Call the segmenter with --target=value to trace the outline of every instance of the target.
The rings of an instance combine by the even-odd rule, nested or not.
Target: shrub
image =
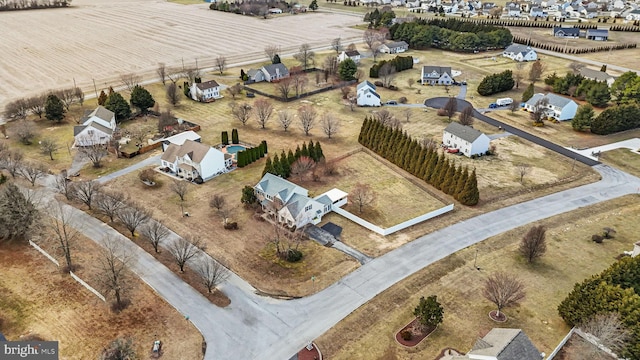
[[[296,249],[289,249],[286,254],[286,258],[285,256],[286,261],[291,262],[296,262],[300,261],[303,257],[303,256],[302,252]]]
[[[400,334],[401,338],[406,341],[410,341],[413,337],[413,335],[411,331],[407,330],[402,330]]]
[[[592,241],[593,241],[599,244],[603,242],[603,236],[597,234],[593,234],[595,235],[592,235]]]
[[[238,230],[238,226],[237,222],[230,222],[225,224],[224,225],[224,229],[229,230]]]
[[[388,89],[391,90],[398,90],[398,88],[394,85],[389,85]]]
[[[484,78],[478,86],[477,90],[480,95],[485,96],[491,95],[497,93],[510,90],[514,87],[515,83],[512,74],[511,70],[506,70],[500,73],[489,75]]]
[[[408,100],[406,97],[400,97],[398,101],[400,102],[398,103],[405,104],[406,104]]]
[[[383,86],[384,84],[380,81],[375,81],[374,84],[375,86],[380,87],[385,87]]]

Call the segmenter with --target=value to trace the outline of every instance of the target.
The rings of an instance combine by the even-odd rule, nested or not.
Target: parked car
[[[456,148],[448,148],[446,151],[449,153],[456,154],[460,152],[460,150]]]
[[[255,98],[255,94],[250,92],[247,92],[246,95],[247,98]]]
[[[488,107],[491,109],[493,109],[498,108],[498,104],[494,103],[490,103]]]
[[[395,100],[390,100],[386,102],[386,105],[398,105],[398,102]]]

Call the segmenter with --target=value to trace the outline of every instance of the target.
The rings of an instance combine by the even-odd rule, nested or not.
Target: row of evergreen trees
[[[528,38],[514,37],[512,42],[527,45],[533,47],[556,52],[571,54],[579,54],[601,52],[615,50],[633,49],[637,47],[637,43],[627,43],[605,46],[592,47],[576,48],[568,47],[560,45],[556,45],[549,43],[532,41]]]
[[[229,145],[229,141],[228,132],[224,130],[221,134],[221,142],[223,146]],[[238,130],[236,129],[232,129],[232,144],[239,144],[239,139]]]
[[[485,96],[491,95],[497,93],[511,90],[514,86],[515,82],[513,78],[511,70],[505,70],[504,72],[487,75],[481,82],[478,86],[477,90],[480,95]]]
[[[395,69],[395,72],[400,72],[409,69],[413,68],[413,56],[397,56],[393,59],[388,61],[384,60],[380,61],[372,66],[370,69],[370,78],[378,78],[380,69],[387,63]]]
[[[316,142],[310,141],[309,144],[303,143],[302,147],[297,146],[294,153],[290,148],[287,153],[283,150],[279,157],[277,154],[272,158],[267,158],[262,175],[269,173],[279,176],[283,178],[288,178],[291,174],[291,167],[296,161],[302,157],[308,157],[316,163],[325,158],[321,147],[320,142]]]
[[[461,21],[465,21],[478,24],[487,25],[499,26],[512,27],[525,27],[548,28],[552,28],[559,25],[553,22],[547,22],[527,20],[498,19],[491,19],[469,18],[456,18],[455,20]],[[573,26],[582,29],[597,29],[598,27],[596,24],[588,23],[587,22],[574,24]],[[619,30],[622,31],[629,31],[627,30]]]
[[[263,157],[268,153],[267,143],[264,139],[259,146],[244,150],[236,153],[236,157],[237,167],[240,168],[248,165],[258,160]]]
[[[470,174],[467,167],[458,166],[448,160],[444,154],[440,154],[436,148],[425,147],[398,128],[387,126],[375,119],[365,118],[358,140],[362,145],[368,148],[410,173],[442,191],[452,196],[463,204],[471,206],[477,204],[479,200],[479,194],[475,169]]]

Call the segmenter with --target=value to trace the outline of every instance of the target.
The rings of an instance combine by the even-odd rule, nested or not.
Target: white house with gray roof
[[[610,75],[605,72],[597,70],[586,68],[580,68],[580,74],[584,77],[588,79],[602,82],[606,82],[609,87],[610,87],[616,79],[614,76]]]
[[[264,210],[272,214],[277,214],[277,221],[290,227],[299,228],[309,223],[318,224],[324,215],[332,211],[333,206],[342,206],[346,203],[348,194],[337,189],[333,189],[315,198],[308,197],[308,190],[280,177],[267,172],[254,188],[255,194]]]
[[[534,61],[538,59],[537,53],[530,46],[516,44],[512,44],[503,51],[503,56],[519,62],[526,61]]]
[[[165,149],[160,160],[161,166],[168,169],[179,177],[189,180],[196,180],[199,176],[204,181],[208,180],[219,174],[226,172],[231,168],[233,160],[231,154],[226,154],[208,145],[203,144],[197,141],[187,139],[180,146],[175,143],[170,143]]]
[[[356,101],[358,106],[368,107],[370,106],[377,107],[381,106],[381,100],[380,96],[376,91],[377,87],[373,84],[365,80],[357,85],[356,97]]]
[[[409,47],[408,43],[404,41],[401,41],[397,42],[393,42],[380,45],[379,50],[383,53],[393,54],[397,53],[401,53],[407,51]]]
[[[454,80],[452,76],[452,72],[451,67],[433,66],[423,66],[421,72],[421,85],[449,85],[453,84]]]
[[[261,81],[273,82],[279,80],[283,78],[289,77],[289,71],[287,67],[281,63],[276,64],[272,64],[266,65],[258,69],[251,69],[246,73],[250,81],[257,82],[263,82]]]
[[[459,149],[459,152],[468,157],[475,155],[484,155],[489,149],[490,140],[488,136],[481,132],[469,126],[464,126],[457,122],[452,122],[443,130],[443,144],[448,147],[454,149]]]
[[[214,80],[209,80],[209,81],[198,83],[193,83],[190,88],[190,94],[193,100],[204,102],[210,102],[224,97],[220,95],[221,86]]]
[[[450,360],[541,360],[545,357],[535,346],[524,332],[520,329],[495,328],[490,331],[482,338],[477,340],[472,349],[464,356],[458,355],[452,356]]]
[[[98,145],[105,145],[110,141],[117,126],[115,118],[115,113],[101,106],[99,106],[92,111],[85,114],[81,121],[82,125],[74,126],[74,139],[75,145],[80,147]]]
[[[570,120],[574,118],[578,107],[577,103],[570,99],[551,93],[545,94],[539,93],[533,95],[524,105],[525,110],[532,112],[536,110],[538,102],[546,100],[546,110],[547,116],[559,121]]]

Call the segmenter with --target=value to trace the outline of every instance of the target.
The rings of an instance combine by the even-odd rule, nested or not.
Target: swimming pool
[[[241,151],[246,150],[246,147],[239,145],[230,145],[226,147],[226,149],[227,153],[235,155],[237,152]]]

